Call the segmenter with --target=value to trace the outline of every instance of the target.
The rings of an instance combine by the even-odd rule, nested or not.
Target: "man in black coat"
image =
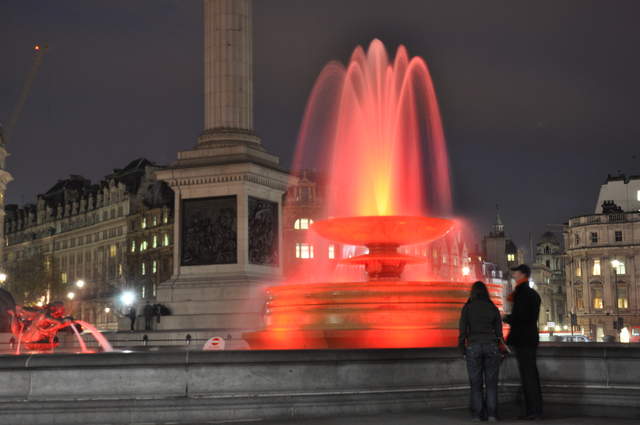
[[[506,343],[514,348],[518,364],[525,401],[525,415],[520,419],[533,420],[541,419],[542,413],[542,399],[539,375],[536,362],[537,350],[539,339],[538,322],[541,300],[537,292],[530,287],[529,279],[531,272],[527,265],[523,264],[512,269],[512,276],[516,281],[517,285],[515,291],[508,297],[513,304],[512,313],[504,317],[504,321],[510,325],[510,331]]]

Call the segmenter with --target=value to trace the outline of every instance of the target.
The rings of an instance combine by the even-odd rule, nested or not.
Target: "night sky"
[[[346,61],[354,47],[379,37],[392,51],[401,43],[428,61],[438,93],[450,152],[456,213],[469,218],[479,233],[488,231],[498,202],[508,234],[527,247],[529,232],[537,235],[574,215],[593,213],[599,187],[610,172],[640,173],[638,103],[640,99],[639,0],[602,1],[352,0],[254,0],[255,127],[265,146],[288,167],[306,99],[319,70],[331,59]],[[15,178],[8,191],[8,202],[31,202],[59,179],[77,173],[95,180],[140,156],[166,165],[175,159],[177,151],[192,148],[202,127],[202,43],[201,2],[196,0],[144,0],[72,1],[0,0],[0,121],[7,122],[31,64],[33,43],[40,42],[50,46],[11,141],[8,168]]]

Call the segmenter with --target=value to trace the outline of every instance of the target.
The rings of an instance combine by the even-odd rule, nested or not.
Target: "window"
[[[163,215],[163,223],[166,224],[168,223],[168,212],[165,212]]]
[[[575,245],[579,245],[580,243],[580,236],[579,234],[575,234]]]
[[[148,242],[145,240],[140,243],[140,251],[143,251],[147,249],[148,247]]]
[[[154,216],[153,219],[153,225],[154,227],[157,226],[158,222],[157,221],[157,216]]]
[[[594,259],[593,262],[593,268],[592,273],[594,276],[598,276],[601,275],[601,269],[600,260],[598,259]]]
[[[582,288],[576,288],[575,291],[575,301],[576,309],[579,310],[584,310],[584,301]]]
[[[61,282],[64,284],[68,283],[68,276],[66,272],[62,272],[61,275]]]
[[[158,239],[157,235],[154,235],[152,241],[152,248],[157,248],[158,246]]]
[[[598,286],[596,286],[592,288],[592,303],[594,309],[599,310],[603,309],[603,292],[602,287]]]
[[[307,259],[309,259],[314,258],[314,248],[312,244],[306,243],[296,243],[296,258]]]
[[[330,244],[328,248],[328,258],[331,259],[335,259],[335,245],[331,244]]]
[[[576,277],[581,277],[582,275],[581,267],[580,262],[577,262],[575,267],[575,271]]]
[[[123,274],[123,266],[120,262],[120,264],[118,264],[118,276],[122,276]]]
[[[591,242],[594,243],[598,243],[598,233],[596,232],[591,232]]]
[[[551,267],[550,260],[546,260],[545,264],[547,268],[550,268]]]
[[[166,233],[165,232],[163,239],[163,246],[168,246],[169,244],[169,235]]]
[[[143,261],[143,263],[141,263],[141,273],[142,275],[146,275],[146,265]]]
[[[157,273],[157,261],[154,260],[152,263],[152,272],[153,274]]]
[[[640,190],[638,190],[637,193],[637,200],[640,201]]]
[[[618,242],[622,242],[623,240],[623,238],[622,231],[615,231],[615,241]]]
[[[147,226],[147,222],[146,217],[142,219],[141,226],[142,229],[146,229]]]
[[[110,257],[115,257],[117,253],[117,248],[115,244],[111,244],[113,245],[110,245],[109,252]]]
[[[617,305],[618,309],[628,309],[629,307],[628,296],[628,290],[627,286],[623,285],[619,285],[617,289]]]
[[[309,229],[309,227],[313,222],[313,220],[308,218],[299,218],[295,220],[294,225],[294,229],[299,230],[304,230]]]
[[[515,254],[511,253],[507,254],[507,261],[510,262],[514,262],[515,260]]]
[[[617,275],[622,275],[626,274],[626,267],[624,262],[617,260],[613,260],[612,262],[612,266],[614,270]]]
[[[136,250],[136,242],[132,240],[131,243],[131,251],[133,254]]]

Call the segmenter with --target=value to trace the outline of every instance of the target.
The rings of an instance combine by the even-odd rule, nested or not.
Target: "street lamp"
[[[470,268],[468,266],[464,266],[462,269],[462,275],[464,276],[468,276],[470,273]]]
[[[69,292],[67,293],[67,297],[69,300],[73,300],[75,296],[75,293],[73,292]]]
[[[105,306],[104,311],[106,314],[110,313],[111,310],[110,307],[106,307]]]
[[[84,287],[85,285],[85,281],[81,279],[77,280],[75,284],[76,284],[76,286],[80,289]]]
[[[125,306],[131,306],[135,301],[135,297],[136,299],[135,293],[132,291],[125,291],[121,294],[120,298],[122,302]]]
[[[0,284],[2,284],[7,280],[7,276],[8,277],[6,273],[2,272],[0,272]]]

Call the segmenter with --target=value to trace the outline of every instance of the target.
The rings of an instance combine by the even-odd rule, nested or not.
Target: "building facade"
[[[576,315],[578,328],[600,342],[605,336],[618,337],[620,325],[636,337],[640,335],[640,213],[635,202],[640,196],[640,187],[636,188],[639,179],[635,177],[627,178],[623,176],[613,177],[609,176],[606,183],[602,186],[594,214],[584,215],[571,218],[565,228],[566,263],[565,263],[568,310]],[[625,198],[604,199],[608,196],[619,195],[626,192]]]
[[[45,193],[37,196],[36,203],[22,206],[7,205],[4,227],[6,238],[3,260],[8,276],[7,284],[19,301],[25,303],[41,304],[64,297],[73,316],[93,323],[103,329],[114,329],[118,321],[118,312],[124,308],[118,304],[118,294],[127,289],[135,291],[139,300],[153,296],[155,286],[170,275],[173,214],[173,194],[165,184],[155,180],[154,173],[160,167],[144,159],[136,159],[122,169],[117,169],[96,185],[76,174],[58,182]]]
[[[545,232],[536,245],[534,264],[531,266],[532,272],[531,280],[542,301],[539,319],[539,328],[554,331],[564,330],[569,323],[566,307],[564,252],[560,238],[552,232]]]

